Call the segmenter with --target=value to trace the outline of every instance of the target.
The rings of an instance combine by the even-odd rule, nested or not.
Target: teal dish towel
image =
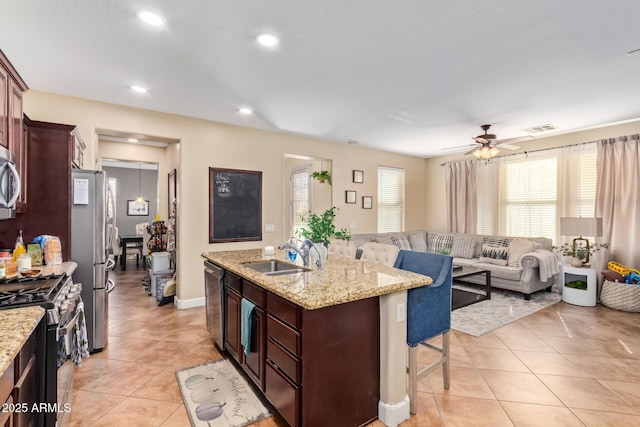
[[[251,343],[251,316],[255,305],[244,297],[241,301],[241,343],[244,349],[245,355],[249,355],[250,351]]]

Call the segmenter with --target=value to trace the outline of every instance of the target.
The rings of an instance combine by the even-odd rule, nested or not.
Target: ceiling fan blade
[[[478,150],[478,149],[482,147],[483,146],[478,146],[469,151],[464,154],[464,155],[468,155],[473,153]]]
[[[475,146],[475,144],[464,144],[466,145],[461,145],[457,146],[449,147],[442,148],[441,150],[445,151],[446,150],[450,150],[463,148],[473,146]]]
[[[495,145],[498,145],[519,142],[524,141],[531,140],[535,139],[535,137],[531,135],[526,135],[528,136],[523,136],[499,140],[495,142]]]
[[[501,149],[514,150],[518,150],[522,147],[513,145],[505,144],[500,144],[499,147]]]

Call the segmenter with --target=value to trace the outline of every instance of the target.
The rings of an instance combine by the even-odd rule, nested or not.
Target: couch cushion
[[[411,250],[411,247],[409,241],[406,236],[402,235],[396,235],[392,236],[388,236],[375,239],[377,243],[379,243],[398,246],[397,247],[402,250]]]
[[[457,266],[457,265],[464,266],[472,266],[480,261],[476,258],[454,258],[453,260],[453,264]]]
[[[453,235],[449,233],[437,232],[429,232],[427,236],[428,247],[428,252],[435,253],[442,253],[443,250],[448,250],[450,253],[453,242]]]
[[[480,262],[501,265],[507,265],[508,259],[508,250],[509,240],[507,239],[491,238],[483,238],[482,248],[482,252],[479,258]]]
[[[411,232],[408,236],[410,245],[412,250],[422,252],[427,252],[427,243],[426,232],[422,231],[417,232]]]
[[[510,266],[519,267],[519,262],[522,256],[527,253],[533,252],[541,247],[540,244],[531,240],[522,238],[513,238],[509,244],[508,265]]]
[[[460,234],[454,236],[451,251],[451,256],[455,257],[464,258],[474,258],[475,251],[477,238],[475,235],[466,235]]]
[[[491,278],[499,278],[507,280],[519,281],[521,279],[522,269],[519,267],[506,266],[502,266],[490,263],[476,262],[471,266],[484,269],[491,271]]]

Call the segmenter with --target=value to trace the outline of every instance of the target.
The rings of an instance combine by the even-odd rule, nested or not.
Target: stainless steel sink
[[[276,276],[288,274],[293,274],[302,272],[309,271],[308,269],[292,264],[283,261],[277,260],[271,260],[267,261],[264,261],[252,263],[247,263],[242,266],[249,268],[266,275],[272,276]]]

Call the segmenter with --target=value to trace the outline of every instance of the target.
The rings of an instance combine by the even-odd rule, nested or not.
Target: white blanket
[[[541,282],[545,282],[556,274],[559,274],[559,264],[558,260],[556,256],[553,252],[543,249],[539,249],[534,252],[526,253],[520,260],[520,267],[522,267],[522,261],[526,256],[530,256],[536,258],[539,264],[539,274]]]

